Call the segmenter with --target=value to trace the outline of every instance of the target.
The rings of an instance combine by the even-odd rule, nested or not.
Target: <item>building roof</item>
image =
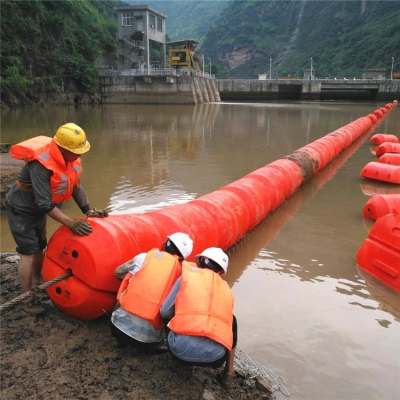
[[[147,5],[137,5],[133,6],[124,6],[114,7],[114,11],[136,11],[134,10],[141,11],[146,11],[146,10],[164,18],[165,19],[167,19],[167,15],[166,15],[155,9]]]

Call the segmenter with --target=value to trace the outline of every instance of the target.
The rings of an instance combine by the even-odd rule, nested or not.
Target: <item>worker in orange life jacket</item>
[[[6,196],[6,211],[11,232],[17,245],[17,251],[20,255],[18,267],[18,275],[22,294],[28,292],[32,286],[39,286],[42,282],[41,275],[44,254],[43,250],[47,247],[46,228],[46,219],[47,215],[56,221],[69,227],[73,233],[81,236],[90,234],[92,229],[88,222],[81,220],[73,220],[60,210],[63,200],[67,201],[72,197],[85,215],[92,217],[105,217],[109,214],[104,210],[91,209],[86,195],[79,181],[82,170],[80,156],[90,150],[90,145],[86,138],[85,132],[78,126],[72,123],[67,123],[59,128],[53,138],[42,136],[32,138],[11,147],[11,157],[27,161],[19,175],[16,183],[10,190]],[[21,307],[27,312],[33,314],[40,314],[45,311],[44,307],[29,297]]]
[[[225,376],[231,379],[234,373],[233,366],[234,356],[237,339],[237,326],[236,319],[233,314],[234,299],[228,284],[220,277],[227,272],[228,264],[228,256],[219,248],[208,248],[195,257],[196,263],[183,263],[182,274],[173,287],[163,303],[160,312],[163,319],[169,322],[167,326],[167,343],[172,355],[181,362],[188,365],[218,368],[225,364]]]
[[[160,306],[176,281],[181,274],[181,263],[191,254],[193,247],[193,242],[187,234],[178,232],[168,236],[166,242],[161,246],[161,250],[155,248],[147,253],[141,253],[130,262],[124,264],[115,271],[115,276],[121,276],[122,272],[126,274],[122,282],[117,295],[119,306],[112,314],[110,327],[111,333],[118,341],[122,345],[128,344],[143,348],[150,348],[161,341],[164,335],[164,323],[160,314]]]

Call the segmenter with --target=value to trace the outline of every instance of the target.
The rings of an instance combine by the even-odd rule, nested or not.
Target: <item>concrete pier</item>
[[[363,100],[386,101],[392,101],[400,98],[400,80],[345,79],[326,79],[304,80],[298,79],[276,80],[225,79],[220,79],[215,81],[222,101],[237,100],[333,100]]]

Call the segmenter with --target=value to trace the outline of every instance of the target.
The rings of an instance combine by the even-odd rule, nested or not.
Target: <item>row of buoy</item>
[[[57,307],[67,314],[82,319],[93,319],[113,310],[116,300],[116,295],[120,282],[115,278],[113,273],[116,267],[127,261],[137,254],[160,246],[167,235],[180,231],[188,233],[194,240],[193,256],[208,247],[220,247],[225,250],[233,245],[297,190],[301,185],[319,172],[339,154],[358,138],[370,130],[373,125],[383,117],[384,111],[380,111],[360,118],[303,147],[291,154],[254,171],[240,179],[211,193],[184,204],[171,206],[161,210],[138,214],[112,215],[104,219],[92,219],[93,234],[83,237],[73,235],[68,227],[62,226],[54,233],[49,242],[43,268],[43,277],[46,282],[70,270],[73,276],[47,289],[49,297]]]
[[[385,195],[375,194],[365,205],[362,212],[363,216],[372,220],[376,221],[368,234],[368,238],[364,241],[357,254],[357,263],[362,269],[396,291],[400,291],[400,194],[389,194]],[[400,184],[400,146],[398,137],[390,134],[376,134],[371,139],[371,143],[377,145],[376,156],[380,156],[379,162],[371,162],[366,165],[361,172],[361,176],[394,184]]]
[[[379,159],[378,162],[374,161],[367,164],[362,170],[360,174],[362,176],[370,179],[397,184],[400,184],[400,164],[398,165],[393,161],[397,158],[389,156],[389,154],[400,154],[400,144],[397,136],[390,134],[377,133],[369,140],[374,144],[378,146],[374,154],[379,157],[386,155],[383,159]],[[392,109],[394,104],[389,103],[377,110],[375,110],[374,115],[385,115],[388,111]]]

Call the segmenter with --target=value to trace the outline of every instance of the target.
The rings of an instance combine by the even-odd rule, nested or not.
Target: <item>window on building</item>
[[[163,31],[162,20],[161,18],[157,18],[157,30],[161,32]]]
[[[122,16],[122,26],[133,26],[134,24],[134,17],[133,12],[124,12]]]
[[[149,24],[150,28],[156,29],[155,28],[155,17],[154,15],[150,15],[149,22]]]

